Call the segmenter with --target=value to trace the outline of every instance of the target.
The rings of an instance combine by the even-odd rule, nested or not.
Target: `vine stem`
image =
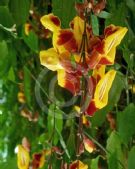
[[[128,106],[130,101],[129,100],[129,92],[128,79],[129,70],[127,68],[126,75],[126,89],[127,101],[127,106]]]
[[[80,150],[80,146],[83,142],[83,126],[82,117],[84,113],[83,106],[84,108],[83,104],[84,105],[87,92],[87,82],[84,72],[84,70],[82,70],[81,88],[81,99],[80,106],[79,121],[78,129],[77,134],[77,147],[76,151],[77,161],[77,169],[79,169],[79,164]],[[87,8],[85,11],[84,29],[84,33],[83,31],[82,39],[79,51],[81,52],[81,55],[80,62],[83,63],[84,67],[86,65],[86,55],[85,53],[86,47],[89,47],[85,45],[87,45],[87,34],[86,30],[87,18]],[[84,69],[86,68],[82,68]]]

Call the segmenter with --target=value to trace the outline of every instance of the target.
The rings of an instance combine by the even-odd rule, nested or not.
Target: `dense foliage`
[[[112,85],[109,93],[108,104],[101,109],[97,110],[93,116],[84,117],[83,133],[90,143],[92,150],[88,149],[83,142],[86,150],[80,150],[82,154],[77,158],[77,146],[79,122],[78,118],[79,114],[77,105],[80,103],[80,99],[72,93],[58,85],[56,71],[51,71],[40,64],[40,51],[48,49],[52,47],[52,32],[44,27],[41,23],[40,18],[45,15],[51,12],[60,18],[62,29],[69,28],[70,21],[78,14],[75,8],[75,2],[83,2],[79,0],[7,0],[0,0],[0,91],[0,169],[8,168],[13,169],[17,169],[17,154],[14,152],[17,146],[23,144],[30,152],[33,169],[37,169],[34,165],[40,162],[39,166],[46,169],[49,167],[53,169],[65,167],[68,164],[74,163],[78,160],[80,169],[87,169],[86,165],[91,169],[134,169],[135,167],[135,92],[135,49],[134,45],[135,39],[135,0],[107,0],[106,7],[99,13],[95,15],[91,13],[91,25],[95,36],[101,35],[106,27],[111,24],[122,27],[126,27],[128,31],[121,43],[117,48],[114,64],[107,67],[107,71],[114,69],[117,73]],[[42,155],[38,162],[34,161],[38,155]],[[74,66],[75,61],[72,56],[71,61]],[[43,152],[46,157],[42,157]],[[91,75],[91,71],[88,73]]]

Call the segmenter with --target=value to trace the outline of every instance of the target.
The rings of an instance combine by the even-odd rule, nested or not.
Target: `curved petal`
[[[100,56],[101,54],[101,58],[98,64],[106,65],[110,65],[114,63],[116,51],[116,47],[120,44],[121,41],[124,37],[127,31],[127,28],[126,27],[122,27],[111,25],[107,27],[104,32],[105,36],[105,38],[95,46],[95,49]]]
[[[76,41],[77,39],[78,46],[80,46],[82,38],[82,37],[84,30],[84,20],[82,19],[78,16],[76,16],[72,21],[70,25],[71,25],[71,27],[73,30]]]
[[[82,121],[83,125],[87,126],[85,127],[90,127],[90,125],[91,125],[89,120],[88,120],[86,115],[83,115],[82,117]]]
[[[97,83],[104,75],[105,73],[105,67],[107,66],[103,65],[100,65],[100,66],[93,70],[93,75],[92,75],[94,78],[94,80],[95,78]]]
[[[95,104],[95,102],[96,101],[92,100],[89,105],[86,111],[86,114],[89,116],[93,116],[94,114],[98,109]]]
[[[113,26],[113,29],[111,33],[111,31],[105,34],[105,51],[108,51],[109,52],[112,47],[115,46],[115,47],[119,45],[121,41],[124,37],[126,33],[128,30],[126,27],[121,27],[112,25],[110,26],[109,26],[105,29],[110,29],[108,28],[112,29]]]
[[[75,75],[75,74],[68,73],[64,70],[60,70],[56,71],[58,72],[58,83],[61,87],[65,88],[70,91],[73,95],[75,95],[79,92],[80,86],[80,79],[76,76]]]
[[[75,68],[73,66],[71,59],[71,53],[67,51],[64,52],[59,55],[60,59],[60,62],[62,66],[66,71],[66,72],[71,73],[75,72]]]
[[[18,168],[21,169],[28,169],[29,167],[30,158],[29,153],[22,145],[18,145],[18,152],[17,156],[18,160]]]
[[[75,38],[77,42],[78,46],[78,51],[80,48],[80,47],[84,31],[84,20],[82,19],[78,16],[77,16],[71,21],[70,25],[73,30]],[[89,39],[89,38],[92,34],[92,30],[90,26],[87,24],[86,27],[87,39]]]
[[[120,43],[121,41],[124,37],[127,31],[127,28],[125,27],[115,27],[114,25],[110,25],[112,26],[107,27],[105,31],[106,35],[105,33],[105,39],[103,40],[104,46],[104,55],[105,53],[104,61],[105,63],[105,57],[107,61],[108,60],[109,63],[110,61],[110,64],[113,64],[114,62],[116,50],[116,48]],[[102,63],[103,65],[103,61],[102,59]]]
[[[70,169],[88,169],[88,165],[87,165],[83,163],[79,160],[78,162],[77,160],[75,161],[70,165]],[[79,166],[78,167],[78,165],[79,165]]]
[[[33,167],[35,169],[42,168],[44,165],[45,161],[45,157],[44,153],[37,153],[33,154],[32,168]]]
[[[40,52],[40,61],[42,65],[53,71],[55,71],[59,69],[62,69],[62,67],[59,60],[59,56],[55,49],[54,48],[50,48],[50,49],[43,51]]]
[[[32,25],[28,23],[27,22],[24,26],[24,31],[27,36],[28,36],[30,31],[31,31],[32,27]]]
[[[103,55],[99,62],[99,64],[104,65],[112,65],[114,63],[116,52],[116,47],[112,47],[112,48],[105,57],[104,55]]]
[[[52,13],[47,15],[42,16],[40,20],[43,26],[53,32],[59,30],[61,25],[61,23],[58,17],[54,15]]]
[[[73,32],[69,29],[64,29],[62,30],[62,29],[56,32],[54,32],[53,37],[53,44],[54,48],[58,50],[59,53],[66,52],[64,51],[69,51],[70,53],[78,51],[77,50],[77,45]]]
[[[84,137],[83,141],[85,149],[90,153],[91,153],[96,149],[95,144],[91,141],[93,140],[91,140],[85,136]]]
[[[93,51],[90,56],[89,55],[86,59],[86,61],[90,69],[95,69],[99,63],[102,57],[102,56],[98,51],[94,50]]]
[[[114,70],[110,70],[110,71],[106,73],[98,83],[95,90],[94,96],[94,100],[93,100],[95,104],[95,107],[98,109],[100,109],[106,106],[108,102],[108,94],[109,92],[115,77],[116,73],[116,71]]]

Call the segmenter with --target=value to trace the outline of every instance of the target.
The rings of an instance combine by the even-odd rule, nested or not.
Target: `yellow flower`
[[[22,145],[18,145],[18,152],[17,156],[18,166],[19,169],[28,169],[29,167],[30,158],[29,153]]]
[[[101,109],[107,105],[108,101],[108,95],[110,90],[116,74],[116,71],[115,70],[111,70],[109,71],[105,74],[103,76],[103,73],[101,78],[96,85],[93,98],[87,110],[87,114],[91,116],[99,109]]]

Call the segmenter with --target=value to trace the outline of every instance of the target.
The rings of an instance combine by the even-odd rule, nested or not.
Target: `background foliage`
[[[55,72],[48,72],[40,84],[38,83],[39,75],[42,72],[43,68],[40,64],[39,57],[39,50],[51,47],[50,33],[41,26],[40,21],[41,16],[52,11],[55,15],[59,16],[62,22],[62,27],[67,28],[69,23],[76,14],[75,7],[74,9],[75,0],[52,0],[52,2],[48,0],[21,0],[1,0],[0,3],[0,168],[2,169],[7,168],[16,169],[16,155],[14,152],[16,145],[21,143],[22,138],[25,136],[29,139],[32,148],[32,152],[37,152],[46,147],[46,140],[51,137],[51,135],[53,128],[53,117],[48,115],[51,112],[56,111],[61,117],[65,113],[70,115],[72,111],[73,105],[65,108],[61,108],[50,102],[48,97],[49,91],[49,80],[53,77],[55,77]],[[83,158],[88,164],[91,169],[98,169],[98,165],[102,168],[116,169],[120,169],[124,168],[133,169],[135,168],[135,107],[135,46],[134,47],[135,39],[135,0],[107,0],[107,5],[105,11],[101,12],[98,16],[92,17],[92,21],[94,33],[97,35],[102,32],[104,27],[110,24],[128,27],[128,33],[123,42],[118,48],[116,56],[116,62],[114,67],[118,72],[109,96],[109,104],[104,108],[96,113],[90,120],[91,124],[91,128],[85,128],[85,131],[90,138],[95,142],[98,151],[90,155],[86,153]],[[69,160],[75,160],[75,140],[76,122],[71,119],[66,120],[66,119],[61,120],[57,119],[56,124],[57,132],[54,139],[54,144],[62,147],[65,151],[64,159]],[[56,98],[55,103],[59,104],[71,98],[71,94],[59,87],[56,82],[55,89],[55,94]],[[44,103],[48,108],[48,111],[39,105],[35,95],[35,85],[39,85],[41,97]],[[25,24],[29,22],[33,26],[28,36],[25,33]],[[29,119],[23,115],[22,111],[26,111],[32,115],[32,119]],[[20,101],[18,94],[19,92],[24,93],[25,97],[24,101]],[[55,165],[59,167],[59,161]]]

